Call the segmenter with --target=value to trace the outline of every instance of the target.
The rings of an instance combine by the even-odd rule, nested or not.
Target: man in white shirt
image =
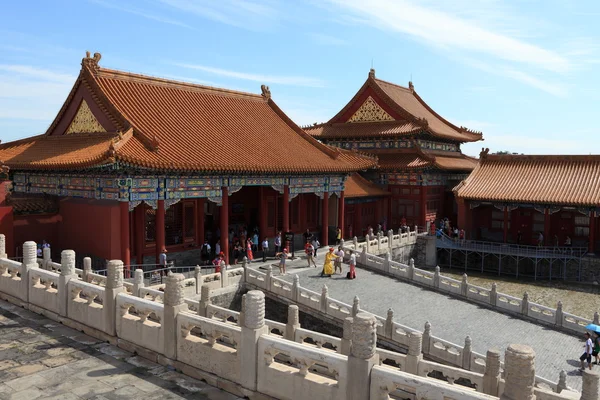
[[[344,251],[343,251],[341,246],[339,246],[338,249],[335,254],[337,256],[334,263],[335,270],[334,273],[339,269],[340,275],[342,272],[342,264],[344,256]]]
[[[584,361],[587,361],[589,369],[591,370],[592,368],[592,364],[591,362],[593,349],[593,345],[590,334],[586,331],[585,336],[586,341],[584,347],[584,353],[580,356],[581,366],[580,371],[584,371],[585,367]]]
[[[262,250],[263,262],[266,262],[266,259],[269,248],[269,245],[268,238],[265,237],[262,243]]]

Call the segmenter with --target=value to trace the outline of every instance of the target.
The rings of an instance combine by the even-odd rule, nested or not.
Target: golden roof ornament
[[[82,59],[82,66],[86,66],[90,68],[90,69],[97,70],[99,67],[99,62],[101,58],[101,54],[99,53],[94,53],[93,57],[91,56],[89,51],[86,51],[86,57]]]
[[[371,79],[375,79],[375,69],[373,68],[371,68],[369,72],[368,77]]]
[[[267,99],[267,100],[271,98],[271,93],[269,87],[263,84],[264,85],[261,85],[262,96]]]
[[[482,148],[482,150],[479,155],[480,159],[487,159],[487,157],[489,153],[489,148]]]

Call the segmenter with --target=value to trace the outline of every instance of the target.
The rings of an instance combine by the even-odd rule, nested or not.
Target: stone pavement
[[[357,267],[357,280],[349,280],[345,278],[349,265],[344,265],[344,274],[322,279],[319,275],[324,256],[320,255],[317,259],[318,268],[308,268],[304,257],[288,262],[286,280],[292,282],[294,274],[298,274],[301,286],[319,293],[324,283],[329,287],[329,297],[352,305],[354,296],[359,296],[361,309],[385,317],[389,307],[394,310],[395,321],[412,328],[422,331],[427,320],[432,324],[432,335],[454,343],[463,347],[466,335],[471,336],[473,351],[483,354],[492,347],[500,349],[503,354],[509,344],[516,343],[532,346],[536,353],[536,374],[557,383],[561,369],[567,371],[567,385],[581,392],[582,377],[578,370],[579,358],[583,351],[583,340],[561,332],[444,295]],[[273,276],[279,277],[279,270],[273,267]],[[258,267],[259,263],[251,264],[252,268]]]
[[[157,399],[177,399],[234,400],[239,398],[228,393],[165,367],[151,362],[34,313],[0,300],[0,399],[28,400],[41,399],[58,399],[65,400],[88,399],[100,400]]]

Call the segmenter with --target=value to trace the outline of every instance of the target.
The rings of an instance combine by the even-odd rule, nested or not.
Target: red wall
[[[65,199],[60,201],[60,213],[62,220],[58,225],[58,239],[56,245],[63,249],[71,249],[79,253],[89,254],[109,260],[114,259],[120,259],[120,214],[118,202],[114,201],[75,199]]]
[[[13,218],[12,207],[4,206],[0,206],[0,232],[6,236],[6,251],[9,257],[14,256],[14,247],[15,245],[13,229]]]
[[[24,242],[32,240],[40,244],[44,240],[51,244],[57,243],[58,235],[58,225],[60,220],[60,216],[55,214],[43,214],[41,215],[18,215],[14,216],[14,245],[21,248]]]

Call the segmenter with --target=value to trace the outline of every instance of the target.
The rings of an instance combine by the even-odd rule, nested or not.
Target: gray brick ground
[[[186,399],[209,400],[234,400],[238,398],[223,391],[107,344],[41,316],[0,300],[0,399],[21,399],[25,400],[44,399],[76,400],[89,399],[103,400],[130,399]]]
[[[323,260],[320,256],[317,262],[318,268],[306,268],[306,259],[295,260],[288,265],[288,275],[282,277],[291,282],[294,274],[298,274],[301,286],[320,293],[323,284],[327,284],[330,297],[351,305],[355,294],[360,298],[360,308],[385,318],[388,308],[393,308],[396,322],[421,331],[428,320],[432,324],[432,335],[462,346],[467,335],[473,339],[472,347],[474,351],[483,354],[492,347],[499,348],[503,352],[510,343],[518,343],[531,346],[536,351],[536,374],[557,383],[561,369],[568,373],[568,386],[581,391],[581,376],[578,370],[579,357],[583,351],[583,340],[563,333],[441,294],[357,267],[357,280],[348,280],[344,277],[349,268],[345,264],[343,274],[324,279],[319,276]],[[278,277],[278,269],[273,269],[273,275]]]

